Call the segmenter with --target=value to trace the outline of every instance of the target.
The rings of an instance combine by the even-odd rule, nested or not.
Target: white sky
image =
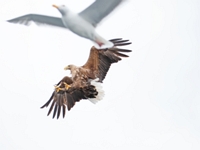
[[[111,66],[103,85],[106,94],[103,100],[95,105],[88,101],[81,101],[69,112],[67,112],[65,119],[56,120],[46,116],[48,109],[39,109],[50,97],[54,86],[61,78],[70,73],[63,70],[66,65],[71,64],[83,65],[87,59],[92,42],[88,40],[81,38],[66,30],[52,27],[39,27],[34,24],[28,27],[20,25],[6,23],[5,20],[13,18],[30,13],[36,13],[59,16],[59,12],[50,5],[55,4],[64,4],[78,12],[90,4],[93,0],[61,0],[28,0],[9,0],[0,2],[0,37],[1,41],[0,48],[0,88],[1,94],[0,117],[0,150],[33,150],[56,149],[62,150],[66,149],[75,150],[81,149],[94,150],[119,150],[123,149],[130,150],[154,150],[185,149],[200,150],[200,144],[200,50],[200,10],[200,0],[128,0],[101,23],[96,30],[107,39],[120,37],[131,40],[133,44],[126,47],[133,50],[129,58]]]

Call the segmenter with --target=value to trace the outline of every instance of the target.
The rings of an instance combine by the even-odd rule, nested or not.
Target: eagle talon
[[[69,84],[65,83],[64,83],[66,91],[67,90],[71,87]]]
[[[62,90],[59,86],[55,86],[55,87],[56,92],[60,92],[58,91]]]

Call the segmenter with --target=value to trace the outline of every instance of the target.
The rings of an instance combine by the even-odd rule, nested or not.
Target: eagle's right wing
[[[94,46],[91,48],[89,57],[87,61],[82,67],[86,69],[90,69],[90,73],[94,74],[89,76],[93,76],[93,78],[99,78],[99,80],[101,83],[104,79],[112,63],[115,63],[121,60],[121,57],[129,57],[128,55],[122,54],[124,53],[131,52],[131,50],[118,48],[118,46],[122,46],[129,45],[132,43],[128,41],[130,40],[122,40],[122,38],[119,38],[110,40],[114,45],[112,48],[100,49],[96,49]]]

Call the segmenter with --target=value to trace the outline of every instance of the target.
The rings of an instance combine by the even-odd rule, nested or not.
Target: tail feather
[[[104,95],[104,92],[102,88],[102,83],[98,82],[99,81],[98,77],[97,79],[95,79],[91,81],[91,85],[93,85],[98,93],[95,98],[89,98],[89,101],[93,103],[94,104],[95,104],[102,99],[103,99]]]

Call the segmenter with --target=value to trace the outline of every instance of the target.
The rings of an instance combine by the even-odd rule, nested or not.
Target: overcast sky
[[[69,75],[69,71],[64,71],[64,67],[69,64],[83,65],[86,61],[93,43],[66,30],[47,26],[39,26],[32,24],[28,27],[21,25],[6,23],[5,20],[14,18],[29,13],[38,13],[46,15],[60,16],[59,11],[52,7],[52,4],[65,4],[73,10],[79,12],[94,1],[91,0],[42,0],[8,0],[0,2],[0,37],[1,41],[0,48],[0,89],[1,93],[0,118],[0,150],[33,150],[56,149],[62,150],[66,149],[75,150],[81,149],[94,150],[154,150],[185,149],[200,150],[200,50],[200,0],[128,0],[119,7],[110,15],[100,23],[96,31],[107,39],[122,37],[131,40],[132,45],[124,47],[133,50],[129,57],[116,64],[112,65],[104,81],[103,87],[105,91],[105,98],[95,105],[88,101],[82,101],[78,103],[66,114],[65,119],[52,119],[52,115],[47,117],[48,109],[39,109],[48,100],[56,83],[66,75]]]

